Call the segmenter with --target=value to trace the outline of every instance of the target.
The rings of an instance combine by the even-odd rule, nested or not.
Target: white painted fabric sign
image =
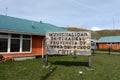
[[[71,54],[76,53],[78,55],[91,55],[91,33],[89,32],[58,32],[60,33],[54,32],[50,32],[46,33],[46,49],[47,47],[48,54]]]

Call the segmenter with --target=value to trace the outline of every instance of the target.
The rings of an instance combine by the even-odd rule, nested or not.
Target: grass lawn
[[[50,56],[49,59],[49,64],[52,65],[48,68],[43,68],[44,63],[42,58],[40,58],[32,60],[19,61],[5,62],[0,62],[0,80],[120,80],[120,55],[116,55],[98,54],[94,54],[96,55],[92,56],[92,66],[94,70],[92,71],[87,70],[86,68],[88,64],[88,57],[84,56],[77,56],[76,60],[75,58],[74,60],[73,56]],[[79,71],[83,71],[83,75],[81,76],[79,75]],[[50,71],[51,70],[53,71]]]

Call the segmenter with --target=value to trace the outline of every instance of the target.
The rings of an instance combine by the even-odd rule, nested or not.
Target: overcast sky
[[[88,29],[98,30],[101,29],[120,29],[120,0],[0,0],[0,14],[5,15],[6,13],[6,8],[8,8],[7,11],[7,15],[9,16],[26,19],[37,21],[41,21],[42,20],[43,22],[52,24],[58,26],[62,27],[73,26],[77,27],[82,26],[83,26]]]

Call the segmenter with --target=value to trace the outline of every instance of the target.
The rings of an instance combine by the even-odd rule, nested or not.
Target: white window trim
[[[30,45],[30,52],[32,52],[32,36],[30,36],[30,42],[31,40]]]
[[[32,52],[32,35],[30,35],[30,39],[26,38],[23,38],[26,40],[30,40],[31,41],[30,44],[30,51],[22,51],[22,47],[23,37],[23,35],[20,35],[20,38],[12,38],[10,33],[9,35],[8,33],[8,39],[7,37],[8,41],[8,45],[7,52],[0,52],[0,54],[9,54],[7,53],[12,54],[17,54],[21,53],[19,54],[24,53],[31,53]],[[10,52],[11,46],[11,39],[20,39],[20,48],[19,52]],[[2,37],[1,36],[1,38],[2,38]]]
[[[8,34],[8,48],[7,53],[10,53],[10,48],[11,40],[11,36],[12,35]]]
[[[25,40],[30,40],[30,51],[29,52],[27,51],[22,51],[22,42],[21,45],[21,53],[31,53],[32,51],[32,37],[31,35],[29,39],[27,38],[23,38],[23,35],[22,37],[22,41]]]
[[[22,45],[23,39],[23,35],[20,35],[20,53],[22,53]]]

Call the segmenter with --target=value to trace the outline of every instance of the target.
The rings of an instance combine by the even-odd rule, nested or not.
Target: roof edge
[[[8,30],[0,29],[0,32],[6,33],[10,33],[21,34],[34,35],[45,36],[44,34],[33,33],[20,31]]]

